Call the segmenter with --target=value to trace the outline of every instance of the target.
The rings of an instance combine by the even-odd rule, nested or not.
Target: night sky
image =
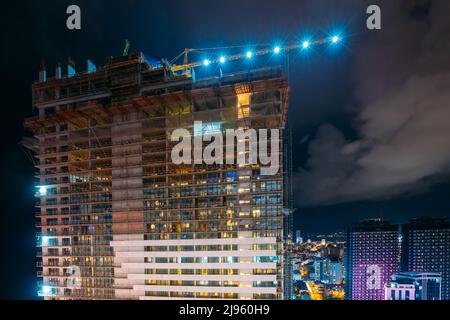
[[[85,69],[85,59],[90,58],[99,65],[105,64],[109,56],[121,56],[125,39],[131,40],[131,51],[141,51],[155,58],[173,58],[186,47],[198,48],[300,41],[304,36],[322,38],[338,31],[345,38],[340,48],[320,47],[307,54],[295,53],[290,54],[288,73],[292,92],[289,119],[293,137],[293,157],[295,200],[295,228],[307,233],[344,229],[354,221],[370,217],[385,217],[395,222],[402,222],[417,216],[450,216],[450,19],[450,0],[425,1],[301,0],[173,1],[78,1],[18,1],[2,5],[2,48],[1,52],[2,100],[0,165],[1,251],[0,299],[31,299],[36,298],[34,205],[33,168],[31,160],[18,144],[26,133],[22,128],[23,118],[32,115],[31,100],[31,84],[37,79],[40,62],[45,59],[50,77],[57,62],[65,65],[69,56],[77,62],[78,69]],[[369,4],[379,4],[382,10],[382,30],[370,31],[366,28],[366,9]],[[82,12],[82,31],[66,30],[66,7],[72,4],[80,5]],[[271,65],[272,61],[261,61],[261,66]]]

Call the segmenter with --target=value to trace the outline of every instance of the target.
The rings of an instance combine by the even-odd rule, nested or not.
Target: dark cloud
[[[328,124],[321,127],[309,147],[310,158],[304,166],[298,170],[295,184],[298,188],[299,204],[303,206],[315,206],[397,196],[411,192],[419,192],[447,177],[450,171],[450,21],[447,16],[450,11],[450,0],[428,1],[392,1],[382,3],[383,30],[369,35],[355,62],[353,74],[355,81],[354,96],[358,139],[350,141],[336,128]]]

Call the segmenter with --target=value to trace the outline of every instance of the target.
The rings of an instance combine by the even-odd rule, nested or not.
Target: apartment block
[[[87,71],[77,72],[71,66],[64,76],[58,66],[53,79],[41,72],[40,80],[33,85],[33,105],[37,115],[26,120],[24,125],[34,136],[24,139],[24,143],[34,154],[37,181],[36,185],[38,241],[39,293],[46,299],[279,299],[289,298],[290,277],[288,248],[290,214],[286,179],[287,165],[285,130],[289,98],[289,84],[281,69],[268,68],[197,80],[189,74],[174,72],[167,63],[156,64],[140,53],[112,59],[104,67],[96,67],[89,61]],[[261,175],[262,163],[246,164],[214,164],[196,163],[175,165],[170,154],[177,143],[170,138],[176,129],[186,129],[194,136],[199,133],[224,132],[228,129],[280,129],[279,137],[270,141],[279,145],[280,170],[274,175]],[[247,156],[250,148],[247,144],[244,152]],[[234,156],[238,156],[239,150],[235,149]]]
[[[385,284],[391,281],[394,274],[398,272],[400,268],[401,250],[401,239],[399,227],[391,224],[381,219],[373,219],[357,223],[348,231],[346,247],[346,298],[349,300],[385,300]]]

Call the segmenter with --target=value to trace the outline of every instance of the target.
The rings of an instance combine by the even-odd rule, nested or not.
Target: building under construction
[[[189,73],[177,73],[167,64],[156,65],[139,53],[110,60],[104,67],[97,68],[90,63],[87,71],[75,73],[71,66],[65,76],[58,67],[53,78],[49,78],[43,70],[39,81],[33,85],[33,103],[37,116],[25,120],[25,126],[35,136],[24,140],[27,148],[33,150],[38,179],[36,183],[38,240],[39,294],[47,299],[290,299],[290,266],[288,252],[290,210],[288,201],[286,133],[279,138],[281,171],[275,176],[261,176],[261,164],[174,165],[170,153],[176,143],[171,141],[171,133],[180,127],[194,132],[194,121],[201,121],[217,130],[259,128],[284,130],[288,111],[289,85],[280,68],[261,69],[195,81]]]

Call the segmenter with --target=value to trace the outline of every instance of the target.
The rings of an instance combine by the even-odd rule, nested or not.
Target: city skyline
[[[342,240],[342,233],[330,234],[322,234],[315,238],[297,242],[293,247],[292,258],[294,271],[293,276],[296,300],[414,300],[448,300],[450,257],[448,253],[450,232],[450,219],[423,217],[397,224],[393,224],[381,218],[368,219],[356,222],[346,230],[347,240]],[[345,286],[345,296],[339,294]]]

